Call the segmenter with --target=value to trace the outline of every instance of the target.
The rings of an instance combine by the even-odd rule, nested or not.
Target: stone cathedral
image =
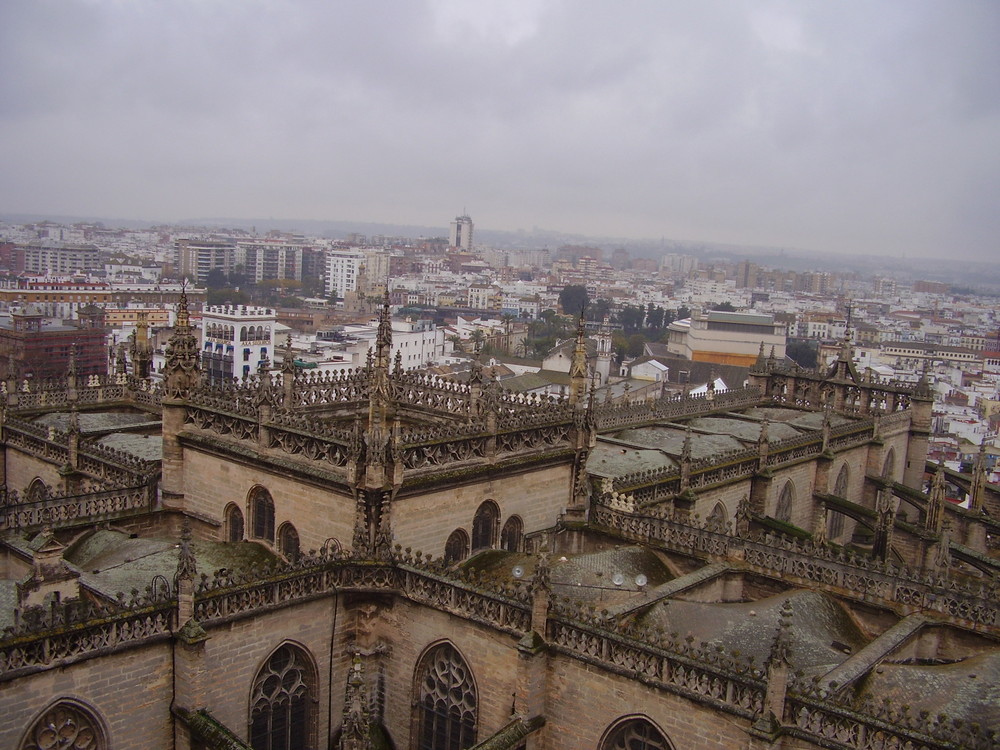
[[[967,475],[926,463],[932,404],[929,385],[885,382],[855,371],[848,340],[834,365],[814,371],[792,368],[761,351],[743,389],[620,403],[596,403],[582,327],[578,333],[566,399],[516,395],[474,366],[467,383],[406,371],[392,359],[388,303],[366,366],[340,375],[299,372],[288,348],[277,370],[214,385],[201,375],[199,347],[183,299],[161,383],[151,381],[143,349],[109,377],[69,374],[55,382],[5,380],[0,393],[0,561],[0,747],[16,750],[241,749],[265,750],[526,748],[530,750],[681,750],[711,748],[1000,748],[999,488],[988,484],[982,457]]]

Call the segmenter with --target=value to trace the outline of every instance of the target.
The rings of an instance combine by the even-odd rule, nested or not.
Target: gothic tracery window
[[[40,478],[35,477],[29,485],[25,493],[25,502],[35,502],[44,500],[48,498],[49,489]]]
[[[516,552],[520,551],[523,534],[523,523],[518,516],[513,516],[506,521],[501,532],[500,539],[500,545],[501,549],[512,552]]]
[[[280,527],[278,536],[279,542],[279,549],[289,562],[295,562],[299,559],[300,549],[299,537],[295,528],[291,523],[285,523]]]
[[[290,644],[284,644],[274,652],[259,672],[253,684],[250,703],[250,743],[254,750],[304,750],[314,745],[316,714],[314,707],[315,678],[311,663],[302,651]]]
[[[275,539],[275,511],[273,501],[269,492],[262,487],[256,487],[251,493],[250,505],[253,527],[253,536],[258,539],[262,539],[273,543]]]
[[[75,750],[103,750],[107,747],[104,734],[97,719],[81,706],[69,701],[62,701],[52,706],[34,722],[21,745],[19,750],[55,750],[65,748]]]
[[[226,539],[230,542],[238,542],[243,540],[245,531],[244,524],[244,517],[242,511],[235,505],[230,505],[227,509],[225,514],[226,532]]]
[[[467,533],[462,529],[455,529],[449,536],[446,542],[444,558],[447,563],[452,563],[460,561],[466,558],[469,552],[469,539]]]
[[[601,750],[672,750],[672,746],[662,732],[651,722],[644,718],[638,717],[621,721],[608,732],[601,744]]]
[[[478,705],[476,688],[469,668],[457,650],[451,644],[445,643],[435,647],[423,658],[417,672],[418,750],[461,750],[475,745],[476,739]]]
[[[500,512],[496,503],[488,500],[481,504],[477,510],[473,520],[472,547],[473,551],[493,547],[496,541],[499,522]]]

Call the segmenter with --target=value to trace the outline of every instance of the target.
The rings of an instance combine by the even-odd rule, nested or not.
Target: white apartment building
[[[205,307],[202,314],[202,368],[213,382],[226,379],[245,377],[256,373],[262,361],[274,362],[274,335],[276,323],[276,312],[270,308],[240,305],[234,306],[222,305]]]
[[[87,274],[101,271],[103,267],[99,249],[92,245],[56,245],[31,243],[17,246],[16,253],[23,258],[22,272],[37,274],[46,274],[51,276],[62,275]]]
[[[446,344],[450,352],[450,343],[446,342],[444,329],[436,326],[430,320],[412,321],[394,321],[392,323],[392,343],[391,360],[394,366],[398,351],[403,369],[412,370],[426,366],[430,362],[437,362],[443,359],[446,353]],[[377,322],[366,326],[345,326],[344,334],[355,340],[346,348],[350,355],[349,361],[356,367],[365,365],[369,349],[374,351],[377,332]]]
[[[365,254],[361,249],[352,248],[350,249],[332,249],[327,251],[326,264],[327,270],[325,292],[327,296],[335,294],[339,297],[344,297],[347,293],[356,292],[357,288],[359,273],[365,261]]]
[[[473,247],[473,234],[474,226],[471,218],[467,215],[457,216],[451,223],[449,239],[450,246],[463,249],[471,252]]]
[[[237,240],[235,250],[235,264],[242,266],[248,278],[256,283],[266,279],[281,279],[302,280],[303,255],[307,246],[302,243],[291,243],[284,240],[263,239]]]
[[[235,244],[228,241],[189,239],[178,239],[175,244],[175,264],[176,272],[180,277],[189,279],[200,285],[205,284],[209,273],[214,269],[219,269],[228,275],[231,271],[234,263],[235,249]]]

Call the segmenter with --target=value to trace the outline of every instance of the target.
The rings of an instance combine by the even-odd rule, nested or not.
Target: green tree
[[[217,290],[222,289],[229,285],[226,273],[220,268],[212,268],[206,276],[206,287],[210,290]]]
[[[588,302],[588,295],[586,287],[582,285],[568,285],[559,293],[559,304],[564,313],[573,317],[578,317],[586,307]]]
[[[710,308],[714,311],[735,312],[736,308],[732,303],[728,301],[724,301]]]
[[[635,333],[641,328],[645,317],[645,312],[643,308],[626,304],[621,309],[619,315],[619,320],[625,333]]]

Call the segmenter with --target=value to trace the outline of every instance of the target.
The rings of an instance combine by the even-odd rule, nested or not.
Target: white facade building
[[[225,306],[207,306],[202,313],[202,367],[212,381],[236,378],[242,378],[256,373],[262,361],[274,362],[274,334],[276,323],[276,312],[270,308],[251,306]]]
[[[332,249],[328,251],[326,261],[327,274],[325,292],[329,296],[335,294],[339,297],[344,297],[347,293],[356,292],[359,273],[365,261],[365,253],[359,249],[354,248],[350,249]]]
[[[451,223],[449,242],[450,246],[463,249],[471,252],[473,247],[473,232],[474,226],[471,218],[467,215],[457,216]]]

